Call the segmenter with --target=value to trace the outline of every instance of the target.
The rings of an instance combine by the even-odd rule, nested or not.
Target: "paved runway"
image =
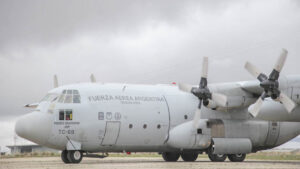
[[[291,169],[300,168],[300,161],[270,161],[248,160],[244,162],[240,163],[233,163],[228,161],[221,163],[213,163],[204,158],[205,159],[199,159],[195,162],[185,162],[181,161],[177,162],[165,162],[160,158],[152,158],[126,157],[110,157],[103,159],[96,159],[86,158],[79,164],[64,164],[59,157],[47,157],[33,158],[27,157],[29,158],[22,158],[0,159],[0,169],[86,169],[150,169],[189,169],[222,168],[230,169],[234,168],[249,169],[267,168],[270,169],[283,169],[281,168]]]

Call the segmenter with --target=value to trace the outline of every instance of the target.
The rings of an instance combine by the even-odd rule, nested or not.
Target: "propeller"
[[[208,87],[207,86],[208,62],[208,57],[204,57],[203,59],[202,72],[201,78],[200,80],[199,87],[191,87],[193,86],[187,84],[183,84],[179,83],[178,86],[180,90],[186,92],[191,93],[197,97],[198,97],[199,100],[198,109],[196,110],[193,122],[193,125],[196,129],[200,118],[202,103],[204,106],[208,106],[210,103],[214,103],[221,106],[225,107],[227,104],[227,98],[225,95],[218,93],[211,93]]]
[[[278,59],[272,71],[269,76],[268,76],[260,71],[257,67],[252,64],[246,61],[245,68],[247,71],[260,81],[260,85],[264,90],[264,91],[255,103],[249,107],[248,111],[255,117],[257,116],[263,104],[263,102],[267,97],[271,97],[273,100],[281,102],[289,113],[293,111],[293,110],[296,106],[295,102],[292,100],[285,94],[279,90],[279,83],[278,81],[280,73],[283,67],[287,57],[288,51],[285,49],[283,49],[281,54]]]
[[[92,73],[90,76],[90,80],[92,83],[96,83],[96,79],[94,75]]]
[[[53,80],[54,89],[55,87],[56,89],[59,85],[58,84],[58,80],[57,75],[54,75]]]

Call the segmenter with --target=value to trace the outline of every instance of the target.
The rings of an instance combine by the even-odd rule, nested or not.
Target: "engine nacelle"
[[[211,109],[222,110],[233,109],[233,108],[249,106],[251,104],[256,101],[256,98],[240,96],[228,96],[227,99],[227,105],[225,107],[219,104],[212,100],[208,100],[207,104],[203,105],[206,106],[206,107]]]
[[[204,103],[204,106],[208,107],[206,108],[217,109],[215,108],[220,107],[220,105],[218,105],[215,101],[211,100],[208,100],[207,104],[205,105]]]

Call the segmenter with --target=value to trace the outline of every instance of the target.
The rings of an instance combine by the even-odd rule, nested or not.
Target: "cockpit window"
[[[63,94],[59,96],[59,100],[58,101],[59,103],[63,103],[64,99],[64,96],[66,95]]]
[[[72,103],[72,95],[71,94],[67,94],[65,97],[64,103]]]
[[[48,94],[40,101],[42,102],[46,101],[51,102],[55,101],[57,99],[58,95],[53,93],[49,94]]]
[[[78,90],[73,90],[73,94],[75,95],[79,95],[79,94]]]
[[[80,95],[78,90],[63,90],[62,94],[59,97],[58,102],[61,103],[80,103],[81,101]]]
[[[53,102],[57,100],[58,98],[58,96],[57,96],[50,102]]]
[[[73,103],[80,103],[80,95],[73,95]]]

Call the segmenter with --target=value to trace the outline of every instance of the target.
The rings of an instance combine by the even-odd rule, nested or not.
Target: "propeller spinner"
[[[265,98],[270,97],[274,100],[276,101],[280,101],[284,106],[289,113],[292,112],[296,105],[293,100],[292,100],[285,94],[279,90],[279,83],[278,81],[280,73],[284,65],[288,52],[286,49],[283,49],[281,54],[276,63],[270,75],[268,76],[260,71],[257,67],[248,62],[246,62],[245,67],[248,71],[251,74],[255,77],[260,81],[260,85],[264,90],[264,91],[257,101],[252,105],[249,107],[248,111],[255,117],[257,116],[262,106],[263,102]]]
[[[225,107],[227,104],[227,98],[225,95],[217,93],[211,93],[208,87],[207,86],[208,62],[208,57],[204,57],[203,60],[202,71],[202,75],[200,81],[199,87],[193,87],[190,85],[184,84],[180,84],[178,85],[179,89],[186,92],[191,93],[197,97],[198,97],[199,101],[198,109],[196,110],[194,120],[194,127],[197,128],[198,120],[199,122],[201,112],[201,108],[202,104],[205,106],[207,106],[211,103],[209,102],[214,102],[218,105]]]

